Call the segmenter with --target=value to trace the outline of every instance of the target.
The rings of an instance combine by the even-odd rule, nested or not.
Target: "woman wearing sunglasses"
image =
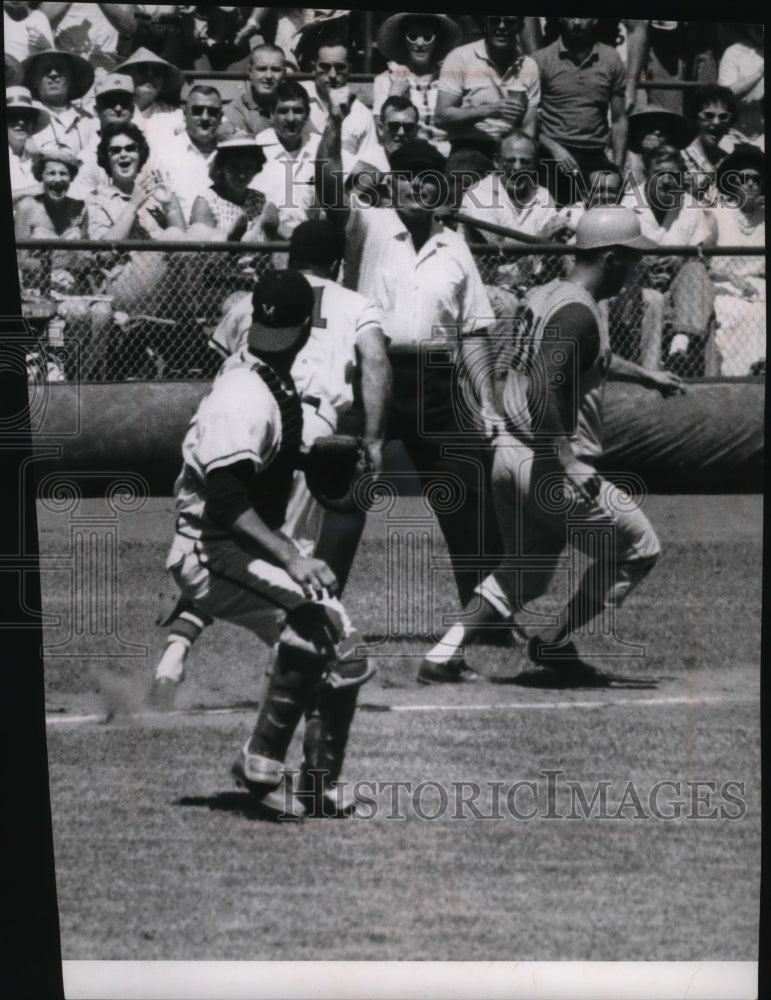
[[[462,42],[462,30],[447,16],[436,14],[422,14],[400,13],[388,18],[381,26],[377,35],[377,48],[388,62],[388,69],[376,77],[373,84],[373,113],[378,116],[387,98],[397,96],[408,98],[419,111],[417,135],[433,144],[444,156],[448,155],[450,147],[446,132],[434,124],[439,72],[443,60],[447,53]]]
[[[695,89],[689,115],[698,128],[698,135],[682,152],[686,168],[693,178],[701,203],[709,205],[716,203],[717,191],[714,184],[715,171],[725,158],[743,138],[733,127],[737,114],[737,101],[730,89],[716,84],[709,84]]]
[[[746,375],[766,362],[766,315],[765,256],[711,257],[710,268],[715,290],[715,307],[717,323],[716,344],[721,357],[720,372],[724,375]],[[717,169],[717,187],[721,193],[719,203],[710,211],[717,226],[717,246],[765,247],[765,212],[764,208],[765,156],[760,149],[750,144],[739,143]]]
[[[97,163],[109,177],[108,182],[91,197],[88,207],[88,234],[90,239],[110,241],[139,240],[178,240],[188,238],[184,217],[176,196],[166,185],[164,178],[157,169],[143,169],[149,158],[149,147],[141,129],[131,122],[103,126],[97,150]],[[115,308],[129,313],[161,314],[169,298],[179,297],[182,279],[178,272],[186,265],[183,255],[143,251],[109,251],[98,256],[107,269],[105,291],[114,301]]]

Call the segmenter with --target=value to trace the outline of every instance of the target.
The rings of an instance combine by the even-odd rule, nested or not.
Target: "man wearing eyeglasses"
[[[195,84],[189,92],[183,109],[185,126],[185,131],[169,139],[168,143],[156,147],[160,161],[167,175],[171,188],[178,197],[186,222],[189,222],[193,203],[198,193],[210,185],[207,159],[216,149],[223,114],[221,95],[215,87]]]
[[[534,60],[524,52],[521,37],[525,19],[519,17],[490,16],[484,18],[485,34],[483,39],[453,49],[445,59],[440,73],[435,116],[436,125],[447,130],[453,151],[460,148],[475,148],[489,155],[494,155],[496,142],[517,128],[535,136],[537,110],[541,97],[538,68]]]
[[[343,120],[342,149],[355,158],[370,162],[365,152],[372,147],[377,147],[377,138],[373,114],[363,103],[348,90],[348,80],[350,72],[349,55],[347,46],[328,41],[319,46],[313,66],[314,80],[304,83],[310,99],[310,122],[319,133],[323,132],[328,120],[333,102],[337,100],[348,108]]]

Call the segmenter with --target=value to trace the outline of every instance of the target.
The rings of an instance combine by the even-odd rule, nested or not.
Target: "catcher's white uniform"
[[[354,401],[353,386],[357,364],[356,343],[366,333],[384,328],[383,310],[364,297],[328,279],[304,272],[314,291],[315,301],[312,330],[308,342],[296,358],[291,374],[303,403],[303,447],[307,450],[318,437],[336,432],[339,418],[350,409]],[[303,474],[297,472],[283,531],[310,551],[316,539],[322,518],[322,509],[307,490]],[[233,306],[214,331],[208,343],[225,357],[224,371],[232,364],[238,364],[245,348],[251,319],[251,297],[247,295]]]
[[[224,530],[207,516],[208,475],[217,469],[245,460],[267,477],[262,491],[268,508],[281,501],[271,495],[287,488],[278,476],[272,483],[270,473],[276,467],[286,441],[286,425],[278,401],[255,366],[256,358],[244,350],[216,377],[210,394],[203,399],[183,441],[183,468],[175,487],[177,515],[176,533],[166,564],[186,598],[207,616],[223,619],[250,629],[270,645],[277,643],[283,624],[284,612],[308,602],[303,589],[284,570],[236,543]],[[329,601],[342,617],[346,631],[351,627],[339,601]]]
[[[634,500],[603,478],[598,496],[591,502],[581,499],[566,502],[559,489],[564,481],[551,439],[538,431],[539,377],[537,354],[544,337],[559,339],[568,351],[576,348],[568,330],[556,329],[551,319],[562,308],[579,302],[593,313],[600,336],[600,348],[593,364],[577,376],[577,416],[571,442],[575,457],[591,467],[602,450],[602,401],[610,354],[607,326],[594,298],[576,283],[558,280],[531,290],[504,389],[503,406],[509,430],[496,439],[492,481],[496,510],[505,545],[506,558],[502,567],[483,581],[478,590],[496,609],[507,615],[543,593],[549,585],[564,546],[572,544],[597,560],[599,539],[612,540],[613,556],[607,573],[597,575],[598,596],[603,606],[617,606],[654,563],[660,547],[652,527]]]

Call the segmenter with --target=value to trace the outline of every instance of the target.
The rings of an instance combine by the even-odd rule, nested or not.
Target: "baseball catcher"
[[[289,370],[310,335],[314,296],[309,282],[296,270],[268,272],[257,284],[252,297],[253,317],[246,351],[222,370],[193,418],[183,444],[184,465],[176,484],[177,530],[166,564],[188,602],[210,618],[220,618],[250,629],[273,648],[272,662],[255,728],[232,766],[232,776],[255,796],[263,812],[274,818],[350,814],[356,804],[337,787],[360,685],[373,674],[368,662],[354,657],[356,637],[343,605],[336,598],[337,580],[326,562],[306,555],[281,529],[301,449],[302,409]],[[304,758],[297,795],[284,779],[283,769],[288,747],[303,714],[308,718],[304,741]]]

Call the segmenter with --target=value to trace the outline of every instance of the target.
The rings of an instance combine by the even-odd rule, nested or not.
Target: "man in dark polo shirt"
[[[240,94],[227,108],[225,112],[226,117],[237,129],[245,131],[254,136],[273,125],[272,119],[277,84],[286,77],[286,61],[283,51],[278,46],[271,44],[263,44],[255,47],[250,54],[249,63],[249,78]]]
[[[614,49],[595,40],[597,18],[559,18],[561,37],[533,55],[540,72],[541,100],[539,108],[539,129],[543,159],[556,162],[548,164],[544,180],[559,205],[571,204],[575,199],[574,178],[580,173],[585,181],[590,173],[609,168],[607,148],[610,139],[612,162],[622,170],[626,153],[628,124],[624,104],[626,72],[623,62]]]

